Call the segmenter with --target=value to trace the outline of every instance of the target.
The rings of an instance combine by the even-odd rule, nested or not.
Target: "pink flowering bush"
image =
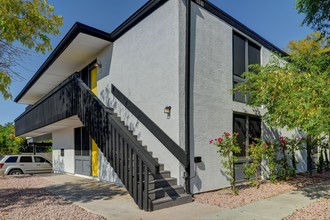
[[[279,156],[279,160],[277,160],[277,162],[279,166],[277,174],[278,179],[288,180],[290,177],[295,176],[297,167],[297,160],[295,156],[295,152],[300,149],[302,148],[302,143],[306,142],[303,138],[299,138],[295,136],[294,136],[290,138],[282,136],[280,136],[278,141],[274,143],[276,146],[278,150]]]
[[[215,145],[219,148],[217,152],[219,153],[220,157],[221,164],[224,169],[223,171],[231,185],[231,188],[235,194],[239,194],[235,187],[234,168],[234,164],[239,159],[234,155],[240,153],[241,150],[237,141],[237,137],[238,133],[235,133],[231,135],[229,132],[224,132],[222,136],[214,139],[212,139],[208,142]]]

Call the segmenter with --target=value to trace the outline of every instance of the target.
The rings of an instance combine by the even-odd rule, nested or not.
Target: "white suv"
[[[52,165],[50,161],[43,157],[35,155],[5,155],[1,156],[0,154],[0,174],[11,175],[30,174],[41,173],[52,172]]]

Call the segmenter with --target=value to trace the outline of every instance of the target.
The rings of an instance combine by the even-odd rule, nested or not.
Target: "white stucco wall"
[[[53,132],[53,166],[54,172],[62,172],[74,174],[75,172],[75,165],[74,142],[74,128],[68,128],[59,130]],[[114,183],[118,185],[122,185],[121,181],[113,170],[109,163],[106,159],[101,151],[99,149],[99,179],[103,181],[108,181]],[[64,157],[61,156],[61,149],[64,149]]]
[[[165,163],[165,168],[171,171],[173,177],[180,177],[179,166],[179,162],[124,106],[116,99],[111,95],[111,84],[113,84],[149,117],[168,135],[180,146],[179,123],[179,46],[179,21],[182,15],[180,9],[182,2],[179,0],[175,0],[167,2],[117,40],[99,55],[98,59],[102,62],[103,66],[99,73],[98,89],[100,99],[108,106],[113,108],[138,137],[138,139],[143,140],[143,145],[148,145],[148,150],[153,152],[155,157],[159,158],[160,163]],[[170,120],[164,112],[164,109],[167,105],[172,107]]]
[[[53,139],[53,166],[54,172],[59,172],[74,173],[75,169],[74,168],[74,128],[65,128],[67,129],[63,129],[55,131],[54,131],[52,135]],[[64,149],[64,155],[62,158],[61,153],[61,149]]]
[[[113,183],[117,185],[123,185],[121,181],[113,169],[110,165],[110,164],[105,157],[103,153],[99,150],[98,158],[99,164],[99,179],[102,181],[107,181]]]

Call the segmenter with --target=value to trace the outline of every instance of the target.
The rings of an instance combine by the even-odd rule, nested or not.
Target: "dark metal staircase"
[[[76,78],[77,84],[75,94],[79,94],[77,102],[77,114],[81,121],[87,128],[91,136],[95,141],[131,195],[140,208],[148,211],[152,211],[192,202],[192,196],[186,193],[182,186],[177,185],[177,179],[172,177],[170,171],[164,170],[164,164],[158,163],[158,158],[152,158],[152,152],[148,152],[147,147],[142,145],[142,141],[139,141],[136,136],[128,128],[117,114],[113,113],[112,109],[106,107],[79,78]]]
[[[159,173],[155,174],[149,173],[149,185],[148,198],[150,202],[150,209],[152,211],[170,207],[192,202],[192,196],[189,194],[187,194],[182,186],[177,185],[177,178],[171,177],[170,171],[164,169],[164,164],[158,162],[158,158],[154,157],[153,158],[159,165]],[[124,121],[121,121],[122,125],[124,125],[126,129],[130,131],[131,135],[133,135],[137,140],[137,136],[132,133],[134,132],[130,130],[125,125]],[[122,119],[114,112],[114,116],[119,120]],[[147,146],[142,145],[142,141],[139,142],[147,152]],[[149,151],[148,152],[152,157],[153,153]]]
[[[158,159],[152,157],[152,152],[148,152],[147,147],[142,145],[142,141],[137,140],[137,138],[113,111],[102,103],[83,82],[78,76],[80,74],[74,74],[64,81],[44,97],[28,109],[15,120],[16,128],[16,135],[21,135],[71,117],[77,115],[88,131],[89,135],[92,137],[115,172],[127,189],[140,209],[151,211],[163,208],[174,206],[192,201],[192,196],[185,193],[183,187],[177,185],[177,179],[172,177],[169,171],[164,170],[164,164],[158,163]],[[149,129],[178,160],[186,167],[185,152],[142,112],[140,110],[138,115],[143,115],[144,119],[139,121],[147,121]],[[117,90],[112,90],[112,93],[120,96],[120,101],[125,101],[129,111],[133,107],[138,108]]]

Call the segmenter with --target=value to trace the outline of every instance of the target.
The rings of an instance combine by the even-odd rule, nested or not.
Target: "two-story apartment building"
[[[79,23],[75,24],[16,98],[15,102],[29,105],[26,111],[16,119],[16,135],[31,137],[40,140],[44,137],[51,137],[53,141],[53,162],[55,171],[83,175],[124,185],[140,207],[146,210],[154,210],[191,201],[191,194],[227,187],[229,183],[222,173],[216,147],[209,144],[208,140],[226,131],[232,132],[240,131],[239,140],[242,147],[248,143],[251,137],[260,137],[266,129],[259,114],[245,104],[245,97],[238,93],[233,95],[230,91],[237,83],[243,80],[241,74],[247,70],[247,66],[254,63],[267,64],[273,51],[286,56],[284,52],[209,2],[202,0],[150,0],[113,32],[107,33]],[[237,179],[242,178],[241,172],[237,172]]]

